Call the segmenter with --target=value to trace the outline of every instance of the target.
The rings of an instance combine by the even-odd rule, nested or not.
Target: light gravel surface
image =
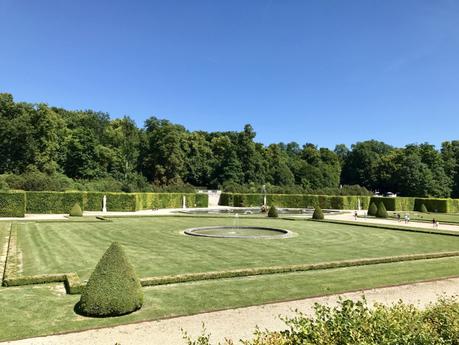
[[[394,219],[368,218],[364,218],[358,217],[356,220],[354,217],[354,211],[347,211],[340,214],[326,216],[327,219],[336,220],[351,221],[360,223],[373,224],[379,224],[396,226],[405,227],[413,227],[426,229],[433,230],[440,230],[459,231],[459,226],[447,224],[440,223],[438,227],[433,227],[432,223],[428,222],[423,222],[409,221],[407,224],[403,219],[403,212],[401,212],[402,218],[400,222]],[[358,215],[363,216],[366,212],[361,210]]]
[[[113,345],[117,343],[124,345],[141,345],[145,344],[160,345],[185,345],[180,328],[187,330],[195,338],[200,332],[203,322],[208,332],[212,334],[211,338],[213,342],[223,341],[225,337],[234,340],[251,338],[253,331],[257,325],[262,329],[281,330],[286,327],[278,316],[293,316],[296,309],[311,316],[314,303],[335,305],[339,297],[357,299],[364,295],[370,305],[376,303],[393,304],[400,300],[422,307],[437,300],[441,296],[459,296],[459,278],[453,278],[444,280],[368,290],[324,297],[312,298],[294,301],[220,311],[170,319],[132,324],[73,333],[8,342],[1,344],[22,345],[28,344],[39,345],[60,345],[64,344],[75,345],[88,344]]]

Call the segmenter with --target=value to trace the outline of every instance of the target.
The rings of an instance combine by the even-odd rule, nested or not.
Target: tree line
[[[294,142],[265,145],[255,141],[256,134],[251,125],[245,125],[242,131],[211,132],[187,130],[184,126],[154,117],[148,118],[141,129],[129,116],[112,120],[107,113],[88,110],[68,110],[43,104],[15,102],[12,95],[3,92],[0,97],[0,188],[19,188],[33,190],[51,189],[56,190],[74,189],[138,191],[183,189],[192,186],[204,186],[210,188],[223,188],[229,191],[244,191],[259,192],[263,184],[270,192],[305,193],[316,192],[328,194],[366,194],[368,190],[384,192],[392,191],[408,196],[431,196],[440,197],[459,196],[459,141],[444,142],[440,150],[429,144],[413,144],[398,148],[373,140],[356,143],[349,148],[344,145],[337,145],[334,151],[309,143],[301,144]]]

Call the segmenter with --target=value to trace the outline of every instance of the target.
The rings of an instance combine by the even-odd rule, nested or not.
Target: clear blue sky
[[[264,143],[297,141],[301,144],[308,142],[332,148],[339,143],[351,144],[365,139],[378,139],[397,146],[427,141],[438,145],[441,141],[459,139],[459,1],[433,0],[360,0],[299,0],[155,1],[77,0],[0,0],[0,92],[11,92],[18,101],[41,102],[72,109],[90,109],[106,111],[114,118],[129,114],[141,126],[146,118],[152,115],[182,124],[191,130],[241,130],[246,122],[252,124],[257,133],[257,140]]]

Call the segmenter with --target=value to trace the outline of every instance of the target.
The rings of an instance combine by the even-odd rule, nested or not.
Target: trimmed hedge
[[[324,215],[322,209],[318,206],[317,205],[313,213],[312,218],[313,219],[318,220],[322,220],[324,219]]]
[[[407,197],[371,197],[370,203],[375,202],[378,206],[379,202],[383,202],[385,207],[387,211],[410,211],[414,210],[415,198]]]
[[[141,308],[143,304],[143,294],[140,281],[137,276],[133,267],[129,262],[123,249],[119,243],[113,242],[102,257],[90,277],[87,284],[83,290],[78,308],[84,315],[102,317],[116,316],[130,313]]]
[[[368,214],[370,216],[376,216],[376,215],[378,208],[375,202],[373,201],[372,201],[369,208],[368,209],[367,215]]]
[[[277,218],[279,217],[277,209],[273,204],[269,209],[268,213],[268,217]]]
[[[0,192],[0,217],[24,217],[26,210],[26,196],[25,192]]]
[[[79,203],[80,205],[84,205],[84,192],[47,192],[27,191],[26,194],[27,197],[26,208],[27,213],[40,214],[68,214],[69,211],[75,203]]]
[[[314,208],[315,206],[319,206],[323,209],[358,209],[360,199],[360,207],[363,209],[368,208],[370,197],[366,196],[336,196],[320,195],[298,194],[267,194],[267,204],[274,204],[278,207],[289,208]],[[220,195],[219,205],[238,207],[252,207],[261,206],[263,203],[263,194],[224,193]]]
[[[384,202],[380,201],[377,209],[376,216],[378,218],[387,218],[388,216],[387,210],[386,210]]]
[[[459,199],[433,198],[416,198],[415,201],[414,210],[422,212],[421,209],[424,204],[429,212],[448,213],[455,213],[459,212]]]
[[[82,209],[78,203],[76,203],[69,212],[69,215],[73,217],[82,217],[83,215]]]

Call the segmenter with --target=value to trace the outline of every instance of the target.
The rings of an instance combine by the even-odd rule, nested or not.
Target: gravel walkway
[[[358,217],[355,221],[354,216],[354,211],[351,212],[338,214],[336,215],[330,215],[326,216],[327,219],[340,220],[371,224],[381,224],[404,227],[414,227],[426,229],[441,230],[459,231],[459,226],[447,224],[442,224],[441,221],[439,227],[434,229],[432,223],[428,222],[421,222],[411,221],[405,224],[404,220],[400,221],[400,222],[394,219],[368,218],[362,218]],[[365,211],[360,211],[358,215],[362,216],[365,214]],[[403,218],[403,212],[401,212],[402,216]]]
[[[207,313],[191,316],[105,328],[73,333],[8,342],[1,344],[22,345],[28,344],[39,345],[60,345],[64,344],[75,345],[87,344],[108,345],[113,345],[118,342],[122,345],[141,345],[145,344],[160,345],[184,345],[180,329],[182,328],[188,331],[192,336],[196,336],[200,333],[202,322],[204,322],[213,342],[223,341],[225,337],[234,340],[251,338],[252,333],[257,325],[262,329],[279,330],[286,328],[278,315],[291,316],[295,313],[291,310],[297,309],[307,314],[311,315],[314,303],[335,305],[339,295],[346,298],[359,299],[364,293],[370,305],[376,302],[387,304],[392,304],[401,299],[405,302],[414,304],[421,307],[433,302],[440,296],[459,296],[459,278],[452,278],[443,280],[392,287],[382,288],[344,294],[250,307]]]

